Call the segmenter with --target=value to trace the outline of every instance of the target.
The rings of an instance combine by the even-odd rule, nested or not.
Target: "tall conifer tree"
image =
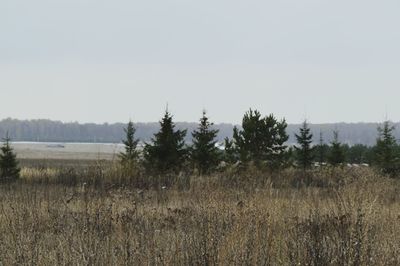
[[[300,129],[300,134],[295,134],[296,139],[299,146],[295,146],[296,153],[296,157],[298,165],[304,169],[310,168],[312,165],[314,158],[314,152],[313,154],[314,148],[311,146],[312,142],[313,135],[310,131],[310,129],[308,126],[307,121],[304,121],[302,126]]]
[[[289,137],[286,132],[287,125],[285,120],[278,121],[272,114],[266,117],[261,117],[261,112],[250,110],[244,114],[242,122],[242,128],[240,131],[236,126],[234,129],[233,139],[234,145],[238,152],[242,162],[247,162],[252,161],[257,165],[261,162],[267,162],[272,168],[280,167],[287,156],[285,156],[287,146],[285,144]]]
[[[316,148],[316,155],[319,163],[322,164],[326,162],[327,160],[327,152],[329,148],[327,144],[324,143],[323,134],[321,130],[320,132],[319,143],[317,147]]]
[[[287,163],[292,152],[292,151],[287,149],[288,147],[286,144],[289,138],[289,136],[286,131],[288,125],[287,124],[285,118],[279,121],[271,114],[265,119],[267,120],[266,125],[270,125],[275,124],[271,129],[266,131],[272,132],[272,144],[271,148],[272,152],[270,155],[270,166],[275,168],[279,168],[287,166]]]
[[[250,109],[244,116],[242,122],[242,130],[239,130],[235,125],[233,134],[234,144],[238,149],[241,161],[244,162],[254,161],[256,163],[260,162],[261,160],[265,159],[265,139],[270,137],[270,133],[267,137],[265,130],[265,119],[261,118],[261,114],[259,111]]]
[[[144,149],[144,157],[146,166],[150,170],[155,170],[161,172],[178,171],[182,165],[187,154],[187,150],[185,147],[185,143],[184,139],[187,132],[186,130],[175,130],[175,126],[172,116],[167,109],[164,116],[160,122],[160,129],[158,133],[156,133],[152,139],[151,143],[146,143]]]
[[[0,160],[0,169],[1,179],[4,181],[10,181],[18,179],[20,176],[20,170],[16,156],[10,144],[11,139],[10,139],[8,132],[6,136],[3,140],[3,146],[1,147]]]
[[[219,164],[220,150],[216,147],[218,130],[212,129],[213,123],[209,122],[209,118],[206,116],[206,112],[204,110],[197,130],[193,131],[192,135],[193,141],[193,145],[191,148],[191,158],[195,164],[201,174],[209,173],[213,169]]]
[[[125,152],[120,153],[119,156],[120,159],[122,164],[127,164],[131,165],[133,163],[137,160],[139,156],[139,152],[137,150],[137,146],[139,142],[139,140],[135,138],[135,134],[136,130],[132,121],[129,121],[126,128],[124,128],[124,133],[125,131],[126,137],[124,141],[123,139],[124,149],[125,147]]]
[[[375,150],[375,162],[378,167],[385,173],[390,174],[394,174],[398,166],[399,160],[397,152],[397,148],[398,146],[395,138],[393,134],[395,127],[390,125],[389,121],[385,121],[383,124],[383,127],[378,127],[378,133],[379,135],[376,143]]]
[[[337,166],[343,164],[345,161],[345,155],[344,150],[342,145],[339,141],[339,135],[338,131],[335,131],[333,132],[334,136],[332,143],[331,141],[330,153],[328,157],[328,159],[329,163],[333,166]]]

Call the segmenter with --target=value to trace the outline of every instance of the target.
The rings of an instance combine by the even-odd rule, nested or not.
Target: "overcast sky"
[[[286,117],[289,123],[297,123],[306,118],[312,122],[337,122],[382,121],[386,114],[391,120],[400,121],[400,1],[395,0],[221,0],[26,0],[0,0],[0,118],[10,117],[22,119],[47,118],[65,121],[94,122],[123,122],[131,118],[137,121],[157,121],[161,117],[167,103],[177,121],[197,121],[204,107],[214,121],[239,123],[246,109],[253,107],[265,114],[272,113],[279,117]]]

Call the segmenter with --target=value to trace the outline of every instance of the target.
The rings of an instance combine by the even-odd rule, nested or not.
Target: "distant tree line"
[[[90,123],[82,124],[74,122],[72,123],[65,123],[58,121],[44,120],[46,119],[28,120],[6,119],[0,122],[0,136],[5,136],[7,131],[12,137],[14,141],[30,141],[53,142],[96,142],[119,143],[124,136],[123,129],[126,125],[122,123],[106,124],[98,124]],[[340,133],[340,140],[345,144],[352,146],[358,144],[363,144],[369,146],[375,145],[377,123],[355,123],[351,124],[341,123],[333,124],[310,124],[309,127],[314,136],[318,136],[321,131],[327,144],[333,137],[333,131],[337,129]],[[135,123],[136,131],[136,137],[143,142],[149,141],[152,137],[160,128],[159,123]],[[217,124],[212,127],[218,129],[217,142],[224,142],[225,137],[232,138],[234,124]],[[289,136],[288,143],[292,144],[296,143],[295,135],[301,125],[293,124],[287,125],[287,133]],[[176,122],[176,128],[182,130],[187,129],[190,133],[197,128],[197,123]],[[185,141],[189,143],[192,141],[191,134],[186,134]],[[397,140],[400,138],[400,131],[394,131],[393,133]],[[318,144],[318,138],[313,138],[313,143]],[[239,129],[242,126],[238,125]],[[394,124],[398,127],[400,125]]]
[[[0,136],[5,136],[7,132],[11,135],[14,141],[52,142],[77,142],[100,143],[119,143],[124,136],[123,129],[126,125],[122,123],[115,123],[111,124],[107,123],[101,124],[89,123],[81,124],[76,122],[68,123],[43,119],[31,120],[19,120],[10,118],[0,121]],[[152,137],[160,128],[159,123],[149,122],[147,123],[135,123],[136,133],[136,137],[143,141],[149,141]],[[219,133],[217,137],[220,142],[227,136],[231,136],[232,132],[233,124],[218,124]],[[187,129],[191,131],[197,127],[196,123],[180,122],[175,125],[180,129]],[[184,140],[189,143],[191,139],[188,134]]]
[[[353,166],[372,166],[386,174],[395,175],[400,171],[400,148],[394,135],[395,128],[389,121],[385,121],[378,129],[374,146],[370,146],[359,144],[351,146],[340,141],[340,133],[337,129],[332,132],[332,139],[325,141],[321,131],[316,142],[307,121],[302,124],[295,135],[296,145],[288,145],[287,122],[283,119],[278,119],[272,114],[263,117],[259,111],[250,109],[243,117],[241,127],[233,127],[231,139],[226,136],[222,150],[217,145],[218,130],[210,120],[204,110],[196,129],[190,132],[191,142],[184,142],[188,134],[188,129],[177,129],[172,116],[167,109],[159,124],[159,131],[155,133],[150,141],[145,142],[143,150],[138,149],[139,140],[135,135],[136,130],[133,123],[129,122],[125,129],[126,139],[124,140],[125,152],[120,155],[122,165],[141,166],[151,172],[157,173],[178,172],[184,169],[194,169],[200,174],[206,174],[227,166],[244,167],[252,166],[273,171],[289,167],[296,167],[305,170],[315,167],[342,167],[349,163]]]

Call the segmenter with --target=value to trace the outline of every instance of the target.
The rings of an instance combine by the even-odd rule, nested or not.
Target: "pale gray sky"
[[[400,21],[400,1],[396,0],[241,0],[143,0],[0,0],[0,118],[11,117],[23,119],[47,118],[65,121],[96,122],[127,121],[130,117],[137,121],[158,121],[167,102],[177,121],[197,121],[204,107],[215,122],[240,122],[243,113],[250,107],[257,108],[264,114],[274,113],[279,117],[285,117],[291,123],[301,122],[306,116],[311,122],[335,122],[382,121],[387,111],[390,119],[400,121]]]

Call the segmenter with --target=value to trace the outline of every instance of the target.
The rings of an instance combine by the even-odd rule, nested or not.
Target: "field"
[[[210,176],[185,175],[173,176],[147,176],[139,171],[127,172],[111,161],[36,160],[26,159],[20,162],[23,167],[21,180],[13,184],[0,186],[0,264],[5,265],[218,265],[400,265],[400,206],[399,181],[379,175],[369,168],[319,169],[307,172],[290,169],[277,173],[262,172],[252,169],[244,171],[228,169]]]
[[[71,159],[98,160],[110,160],[115,159],[117,154],[123,150],[123,145],[110,143],[59,143],[37,142],[14,142],[13,146],[18,155],[18,158],[23,159],[66,159],[73,160]]]

